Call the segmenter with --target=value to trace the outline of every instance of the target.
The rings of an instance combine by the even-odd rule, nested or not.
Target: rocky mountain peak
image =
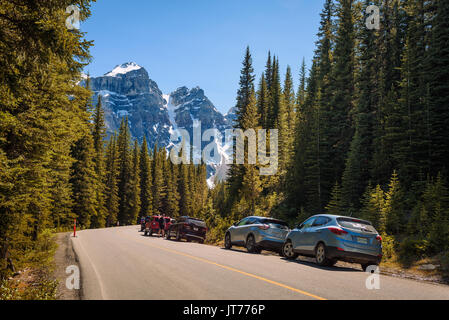
[[[104,76],[111,77],[122,77],[126,76],[130,74],[134,74],[135,76],[136,72],[134,71],[142,71],[140,72],[141,74],[143,70],[146,73],[145,69],[134,62],[127,62],[120,65],[118,65],[111,71],[105,74]]]

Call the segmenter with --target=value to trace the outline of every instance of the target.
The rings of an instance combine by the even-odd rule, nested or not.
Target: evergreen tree
[[[92,131],[94,151],[95,151],[93,159],[95,171],[97,177],[95,194],[96,193],[97,209],[96,207],[97,215],[93,217],[92,224],[93,227],[100,228],[105,226],[107,213],[105,206],[105,200],[104,196],[105,192],[105,183],[104,144],[104,140],[106,136],[106,130],[104,120],[104,113],[101,102],[101,97],[99,94],[97,104],[94,111],[93,118],[93,126]]]
[[[431,150],[430,151],[430,161],[431,171],[434,177],[439,170],[448,176],[449,172],[449,168],[447,159],[449,159],[449,145],[446,140],[449,135],[449,111],[447,107],[449,104],[449,80],[448,76],[449,60],[449,54],[447,50],[449,43],[449,35],[447,31],[449,28],[449,5],[448,1],[436,0],[431,2],[436,6],[435,16],[432,21],[431,43],[428,52],[428,58],[426,70],[428,82],[426,88],[428,88],[429,120],[431,124],[429,130]]]
[[[118,154],[116,137],[115,135],[111,137],[106,150],[106,158],[105,165],[106,169],[105,182],[105,206],[107,214],[106,222],[106,226],[109,227],[115,225],[118,220],[119,199],[118,192],[118,187],[117,180],[119,172],[118,169]]]
[[[329,203],[325,208],[328,214],[339,215],[344,215],[345,213],[343,206],[342,199],[342,193],[340,185],[336,182],[332,190],[331,199]]]
[[[91,227],[91,222],[97,215],[97,211],[98,205],[95,191],[97,186],[96,184],[98,180],[95,170],[92,155],[94,154],[93,143],[91,135],[88,133],[73,145],[71,155],[75,160],[72,166],[70,182],[72,186],[73,204],[72,210],[77,215],[77,224],[84,229]]]
[[[242,123],[246,110],[246,106],[248,106],[251,94],[254,90],[254,70],[252,66],[252,59],[249,47],[247,47],[239,82],[240,86],[237,95],[236,113],[237,117],[236,123],[234,127],[237,129],[241,129],[245,128]],[[230,204],[227,207],[231,207],[233,202],[238,198],[242,186],[243,178],[242,165],[236,164],[231,164],[228,174],[229,197]],[[235,156],[236,152],[234,147],[234,163],[236,159]]]
[[[118,169],[119,173],[118,178],[118,184],[119,204],[118,219],[121,225],[126,225],[129,221],[129,217],[131,216],[131,212],[132,182],[131,178],[132,174],[131,137],[128,125],[128,119],[123,117],[119,132],[117,144],[118,144]]]
[[[134,145],[132,158],[131,177],[130,176],[131,192],[129,202],[130,209],[129,216],[127,219],[127,224],[133,224],[137,223],[138,219],[138,215],[140,210],[140,182],[139,175],[140,177],[139,166],[139,151],[140,153],[139,146],[137,140],[135,140]]]
[[[148,149],[148,144],[145,136],[144,136],[140,154],[140,190],[140,215],[145,217],[151,215],[152,211],[152,181],[151,164]]]
[[[344,170],[346,157],[349,150],[353,132],[351,119],[350,115],[353,110],[354,88],[354,51],[355,45],[354,41],[353,0],[339,0],[337,9],[338,19],[338,24],[333,55],[334,67],[333,65],[330,84],[332,92],[332,98],[330,102],[332,119],[331,117],[332,127],[327,141],[332,148],[329,158],[331,162],[326,163],[326,167],[333,167],[333,181],[340,181]]]
[[[394,172],[391,178],[388,191],[385,195],[385,205],[383,209],[383,215],[386,220],[385,224],[386,232],[389,234],[400,234],[404,229],[404,212],[405,208],[404,195],[402,190],[400,184],[398,176],[396,172]]]

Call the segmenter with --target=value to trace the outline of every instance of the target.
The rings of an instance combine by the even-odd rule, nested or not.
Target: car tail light
[[[342,229],[334,227],[330,227],[329,229],[328,227],[328,230],[337,235],[343,235],[348,233],[348,232]]]
[[[382,237],[379,235],[378,236],[377,234],[376,239],[379,243],[382,243]]]
[[[262,225],[257,227],[262,230],[266,230],[270,228],[270,226],[266,224]]]

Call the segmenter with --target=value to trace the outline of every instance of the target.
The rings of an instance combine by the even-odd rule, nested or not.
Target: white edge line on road
[[[82,244],[82,242],[80,241],[74,241],[73,237],[72,239],[72,243],[75,244],[75,243],[80,245],[79,246],[81,247],[82,251],[86,256],[87,259],[95,274],[100,288],[101,298],[100,300],[107,300],[103,287],[99,272],[98,272],[90,257]],[[85,289],[84,285],[83,287],[83,291]],[[81,264],[80,262],[80,266],[81,268]],[[80,280],[83,281],[83,279]]]

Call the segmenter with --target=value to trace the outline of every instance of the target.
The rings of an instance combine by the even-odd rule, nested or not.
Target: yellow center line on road
[[[146,244],[149,246],[162,250],[175,254],[183,256],[212,265],[231,271],[266,282],[292,291],[319,300],[328,300],[324,298],[310,293],[302,290],[297,289],[287,285],[253,274],[243,271],[239,270],[235,268],[223,265],[212,261],[174,250],[151,244]],[[143,243],[140,240],[139,243]]]

